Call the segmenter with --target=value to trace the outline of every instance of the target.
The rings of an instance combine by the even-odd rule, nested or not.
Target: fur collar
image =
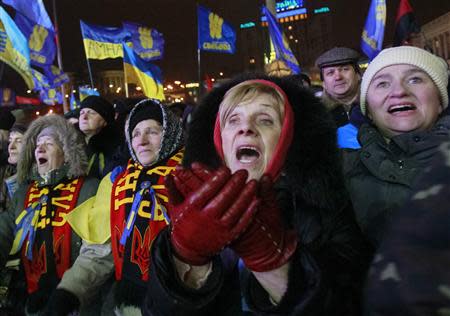
[[[63,116],[54,114],[44,116],[37,119],[31,123],[23,138],[23,147],[19,157],[17,169],[18,182],[21,183],[31,180],[32,177],[37,171],[34,152],[36,147],[36,140],[41,131],[51,125],[55,130],[63,146],[64,159],[67,170],[67,176],[70,178],[77,178],[86,174],[88,163],[85,148],[85,143],[82,137],[71,124],[66,121]]]
[[[301,88],[292,81],[285,78],[277,78],[254,74],[247,74],[222,84],[205,96],[193,114],[192,120],[188,127],[188,134],[186,144],[186,149],[183,164],[188,167],[195,160],[216,168],[222,163],[214,148],[213,137],[214,124],[217,111],[225,93],[233,86],[243,81],[251,79],[263,79],[272,81],[283,89],[287,95],[294,111],[295,121],[294,138],[289,150],[284,168],[285,179],[294,194],[308,205],[328,210],[335,210],[337,206],[347,202],[348,198],[343,181],[340,157],[336,142],[336,129],[333,119],[320,101],[311,92]]]

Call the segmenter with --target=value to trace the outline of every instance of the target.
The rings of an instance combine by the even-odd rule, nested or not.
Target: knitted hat
[[[15,117],[11,112],[7,110],[2,110],[4,111],[0,111],[0,129],[3,130],[10,130],[11,128],[15,122]]]
[[[361,56],[358,52],[352,49],[345,47],[335,47],[321,54],[317,59],[315,63],[317,67],[321,69],[324,67],[331,66],[349,64],[357,64]]]
[[[136,109],[133,114],[130,118],[129,127],[129,131],[131,135],[138,122],[139,123],[145,120],[152,119],[158,122],[163,126],[163,115],[160,106],[151,100],[146,100],[147,104]]]
[[[27,130],[27,126],[24,124],[18,123],[16,123],[11,127],[10,132],[17,132],[21,134],[25,134],[26,130]]]
[[[113,105],[109,102],[100,96],[90,95],[83,100],[80,105],[80,110],[85,108],[89,108],[95,111],[102,116],[107,123],[107,124],[111,124],[114,123],[114,117],[115,113]]]
[[[368,89],[373,77],[382,69],[389,66],[401,64],[411,65],[419,68],[428,74],[438,89],[440,94],[443,110],[447,107],[449,102],[447,89],[448,79],[448,65],[444,60],[422,49],[411,46],[400,46],[382,50],[377,56],[369,65],[362,78],[360,98],[360,105],[361,111],[365,116],[367,104],[366,104]]]

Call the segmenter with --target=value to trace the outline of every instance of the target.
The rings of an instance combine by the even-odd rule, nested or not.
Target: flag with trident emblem
[[[236,34],[233,28],[230,24],[223,20],[223,18],[209,10],[199,5],[197,10],[198,18],[198,47],[200,50],[234,54],[235,50]]]
[[[133,51],[138,54],[140,58],[146,61],[158,60],[163,58],[164,48],[164,40],[163,35],[155,29],[147,27],[137,23],[129,22],[123,22],[124,30],[130,34]]]

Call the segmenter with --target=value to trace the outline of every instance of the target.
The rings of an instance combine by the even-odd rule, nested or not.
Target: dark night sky
[[[197,81],[197,58],[196,41],[197,35],[196,2],[191,0],[55,0],[57,5],[58,20],[64,67],[65,71],[87,74],[87,68],[79,25],[80,18],[89,23],[107,26],[120,26],[122,21],[138,22],[156,29],[165,35],[165,55],[163,60],[155,62],[162,68],[164,78],[170,80]],[[335,45],[342,44],[355,47],[359,47],[360,35],[369,6],[370,0],[329,0],[336,8],[333,14],[338,14],[347,25],[342,25],[336,29],[341,31],[335,35]],[[256,21],[259,14],[259,7],[265,0],[201,0],[201,4],[209,8],[220,15],[237,29],[240,23],[251,21]],[[213,53],[202,53],[202,68],[215,77],[222,70],[226,77],[236,74],[242,69],[243,59],[239,54],[239,41],[236,55]],[[419,24],[423,24],[445,13],[450,11],[450,0],[409,0],[413,8]],[[385,39],[385,43],[392,39],[393,26],[398,0],[387,0],[387,10],[388,14]],[[122,65],[121,59],[104,61],[93,61],[91,65],[94,72],[103,69],[121,69]],[[44,0],[48,12],[53,20],[52,0]],[[327,0],[317,0],[326,4]],[[341,32],[348,28],[349,32]],[[307,2],[316,0],[303,0]]]

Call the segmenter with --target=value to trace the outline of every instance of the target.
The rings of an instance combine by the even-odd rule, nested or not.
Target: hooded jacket
[[[141,192],[139,187],[148,173],[160,175],[166,171],[170,172],[175,169],[175,165],[167,168],[168,161],[180,163],[182,157],[181,148],[183,144],[183,133],[181,122],[157,100],[147,100],[138,103],[130,113],[125,125],[125,137],[131,158],[125,166],[118,166],[103,178],[95,197],[87,207],[81,207],[75,210],[69,220],[78,221],[88,214],[95,214],[95,216],[81,222],[90,222],[83,228],[81,224],[79,234],[89,242],[82,256],[83,260],[78,260],[65,282],[60,285],[61,288],[68,289],[72,281],[80,278],[79,272],[86,268],[99,263],[103,265],[103,270],[96,275],[95,279],[85,279],[78,287],[70,289],[71,293],[75,295],[82,302],[89,298],[88,293],[92,294],[98,292],[103,283],[115,272],[116,279],[120,282],[115,282],[104,309],[108,313],[117,308],[122,315],[129,315],[126,310],[139,310],[144,293],[139,284],[125,272],[122,275],[122,268],[126,266],[136,268],[135,265],[144,270],[149,267],[140,263],[125,261],[124,257],[128,257],[129,244],[137,230],[137,224],[139,220],[148,224],[149,237],[151,241],[160,228],[151,222],[155,222],[159,225],[167,226],[166,222],[147,219],[139,219],[141,215],[136,215],[134,222],[130,227],[130,234],[123,248],[121,255],[122,261],[118,260],[117,249],[122,249],[118,246],[118,238],[121,239],[124,229],[123,225],[114,226],[118,217],[121,222],[127,221],[134,201],[142,195],[144,201],[151,201],[150,197]],[[154,162],[148,166],[142,166],[138,160],[131,144],[132,132],[130,128],[130,122],[138,112],[150,106],[157,107],[161,113],[163,133],[159,153]],[[114,205],[117,197],[121,199],[120,205],[124,205],[125,216],[122,220],[117,214],[121,212],[122,208],[111,210],[110,206]],[[131,189],[120,188],[120,192],[127,192],[124,196],[114,190],[118,187],[119,183],[127,185],[127,181],[138,174],[131,182],[135,186]],[[166,195],[160,185],[162,178],[157,183],[150,181],[158,195]],[[142,212],[147,212],[150,208],[151,202],[142,208]],[[145,258],[145,254],[136,254],[139,259]],[[161,206],[166,204],[158,197],[158,202]],[[145,235],[142,239],[146,239]],[[146,247],[142,245],[138,247]]]
[[[68,183],[72,180],[78,179],[83,182],[82,186],[78,194],[75,205],[79,205],[95,193],[98,185],[98,181],[94,179],[82,179],[86,175],[87,167],[87,160],[85,151],[84,142],[73,126],[68,123],[62,116],[56,115],[50,115],[40,118],[32,123],[23,138],[23,146],[19,157],[17,174],[19,186],[13,197],[9,211],[0,214],[0,266],[4,265],[14,240],[16,224],[15,221],[18,216],[25,209],[26,198],[31,187],[35,186],[40,190],[47,191],[50,196],[62,188],[56,189],[60,183]],[[64,164],[61,168],[51,171],[48,177],[44,178],[38,174],[34,155],[36,145],[37,137],[41,131],[50,126],[56,135],[64,153]],[[71,245],[70,252],[70,265],[75,261],[79,254],[81,243],[81,239],[72,229],[70,241]],[[47,289],[45,291],[38,289],[28,300],[30,304],[34,300],[45,304],[51,294]],[[56,206],[52,203],[47,203],[47,209],[54,211]],[[42,232],[39,228],[36,231],[37,237]],[[46,307],[40,305],[40,309]],[[56,217],[52,220],[58,221]],[[71,208],[66,210],[70,212]]]
[[[344,184],[336,141],[336,126],[323,105],[309,92],[299,87],[287,79],[253,75],[248,75],[223,84],[209,93],[195,111],[189,128],[183,165],[188,166],[195,160],[216,169],[222,162],[215,150],[213,139],[214,125],[219,106],[226,92],[232,87],[243,81],[251,79],[264,79],[274,82],[286,93],[294,113],[294,137],[289,149],[282,173],[276,185],[285,221],[298,231],[299,245],[292,260],[287,291],[278,306],[274,306],[265,292],[251,273],[241,281],[242,291],[251,310],[260,315],[359,315],[358,298],[362,276],[368,261],[368,249],[353,217],[352,209]],[[235,269],[236,265],[231,264],[228,251],[223,252],[213,260],[213,271],[204,287],[196,291],[185,286],[177,279],[171,258],[172,254],[167,230],[159,235],[152,248],[151,274],[158,276],[150,280],[145,309],[145,315],[168,315],[172,313],[179,315],[208,315],[212,313],[219,315],[238,315],[242,313],[239,282]]]

